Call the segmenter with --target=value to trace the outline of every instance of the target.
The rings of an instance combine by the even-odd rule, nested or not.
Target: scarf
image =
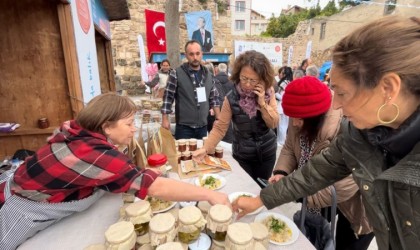
[[[308,139],[306,136],[300,135],[300,139],[299,139],[301,151],[301,156],[299,160],[298,167],[299,168],[301,168],[305,166],[309,159],[313,156],[313,152],[316,141],[316,139],[311,146]],[[310,207],[306,207],[307,211],[312,214],[316,214],[321,215],[321,208],[317,207],[312,208]]]
[[[247,91],[242,89],[239,84],[236,84],[236,89],[238,92],[240,97],[239,104],[239,105],[243,110],[249,117],[250,119],[256,116],[257,112],[257,106],[258,102],[257,100],[258,96],[252,91],[254,90],[247,90]],[[268,104],[272,94],[272,93],[271,89],[270,89],[265,92],[265,100]]]

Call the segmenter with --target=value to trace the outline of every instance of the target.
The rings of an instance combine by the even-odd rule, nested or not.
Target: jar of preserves
[[[106,230],[105,235],[105,245],[107,249],[121,249],[129,250],[134,249],[136,242],[136,234],[134,230],[134,227],[132,223],[127,221],[121,221],[112,225]]]
[[[40,118],[38,121],[38,126],[40,129],[44,129],[49,127],[49,125],[50,127],[49,122],[47,118]]]
[[[184,139],[179,139],[178,141],[177,139],[178,145],[178,150],[179,152],[183,152],[187,150],[187,146],[186,142],[188,142]]]
[[[190,139],[189,140],[189,151],[193,151],[197,150],[197,139],[193,138],[192,138]]]
[[[232,218],[233,214],[231,209],[225,205],[222,205],[218,204],[211,207],[208,214],[206,218],[207,220],[207,232],[210,236],[213,239],[217,241],[225,241],[228,226],[232,222]]]
[[[136,202],[129,205],[125,208],[125,212],[126,216],[125,220],[130,222],[134,225],[134,229],[137,235],[137,236],[141,236],[149,232],[149,223],[152,217],[152,212],[151,207],[149,202],[144,200],[140,201]]]
[[[213,239],[212,241],[211,250],[225,250],[225,242],[223,241],[217,241]]]
[[[205,201],[202,201],[198,202],[197,206],[200,210],[202,213],[203,217],[205,217],[206,218],[211,207],[211,204],[209,202]]]
[[[237,250],[242,249],[253,249],[254,242],[251,228],[250,228],[249,224],[240,222],[236,222],[228,226],[227,235],[225,242],[225,245],[226,249],[233,249]]]
[[[218,145],[215,149],[215,157],[219,158],[223,158],[223,148],[219,146]]]
[[[203,217],[201,211],[197,207],[193,206],[187,206],[179,210],[179,220],[178,237],[179,241],[188,244],[193,241],[197,240],[200,235],[200,233],[204,228],[206,224],[206,220]]]
[[[252,232],[254,240],[256,243],[258,242],[264,246],[267,249],[269,245],[269,232],[266,226],[261,223],[257,222],[252,222],[254,223],[250,223],[250,225]]]
[[[158,246],[168,242],[173,242],[176,235],[175,223],[175,219],[173,215],[169,213],[163,213],[153,216],[149,223],[149,230],[151,245],[154,246]]]
[[[182,163],[181,162],[181,152],[177,151],[177,156],[178,164]]]
[[[185,151],[181,153],[181,161],[185,161],[193,159],[192,158],[192,156],[190,151]]]

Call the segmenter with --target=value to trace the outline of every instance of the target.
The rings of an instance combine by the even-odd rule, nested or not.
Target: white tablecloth
[[[40,249],[45,250],[74,250],[83,249],[91,244],[104,243],[104,233],[109,226],[117,221],[119,217],[119,209],[122,204],[121,194],[112,194],[108,193],[102,197],[99,201],[86,211],[70,216],[42,231],[21,245],[18,250],[36,250]],[[250,192],[255,194],[259,193],[260,187],[245,172],[232,157],[231,150],[231,145],[223,142],[219,143],[224,149],[224,157],[232,166],[232,171],[225,171],[218,173],[227,179],[227,183],[220,191],[228,194],[239,191]],[[300,234],[296,242],[290,245],[282,246],[270,245],[269,249],[297,249],[308,250],[315,249],[311,243],[301,234]],[[276,208],[271,211],[280,213],[292,219],[293,214],[296,210],[296,205],[292,203],[288,203]],[[253,216],[245,216],[238,221],[250,223],[254,221],[255,215]],[[170,177],[175,179],[179,179],[177,174],[171,172]],[[186,182],[193,183],[193,180],[187,178]],[[264,207],[263,211],[267,211]]]

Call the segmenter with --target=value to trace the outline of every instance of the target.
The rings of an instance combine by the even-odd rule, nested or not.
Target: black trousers
[[[356,238],[350,223],[347,219],[341,212],[338,208],[337,210],[338,218],[337,222],[336,237],[336,250],[367,250],[374,236],[373,232],[369,234],[364,235],[360,235]]]
[[[252,178],[261,188],[265,188],[257,180],[257,178],[261,178],[267,180],[271,177],[275,162],[276,162],[276,154],[274,153],[275,154],[271,156],[265,157],[263,161],[261,162],[257,159],[250,159],[246,160],[238,157],[233,156],[235,160],[237,160],[239,164]]]

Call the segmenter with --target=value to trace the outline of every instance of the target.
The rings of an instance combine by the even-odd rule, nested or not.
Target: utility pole
[[[165,25],[166,39],[167,45],[166,43],[167,52],[166,50],[168,60],[170,61],[172,68],[177,68],[180,64],[180,54],[179,47],[180,49],[179,32],[180,28],[179,27],[179,0],[166,0],[165,9]]]

